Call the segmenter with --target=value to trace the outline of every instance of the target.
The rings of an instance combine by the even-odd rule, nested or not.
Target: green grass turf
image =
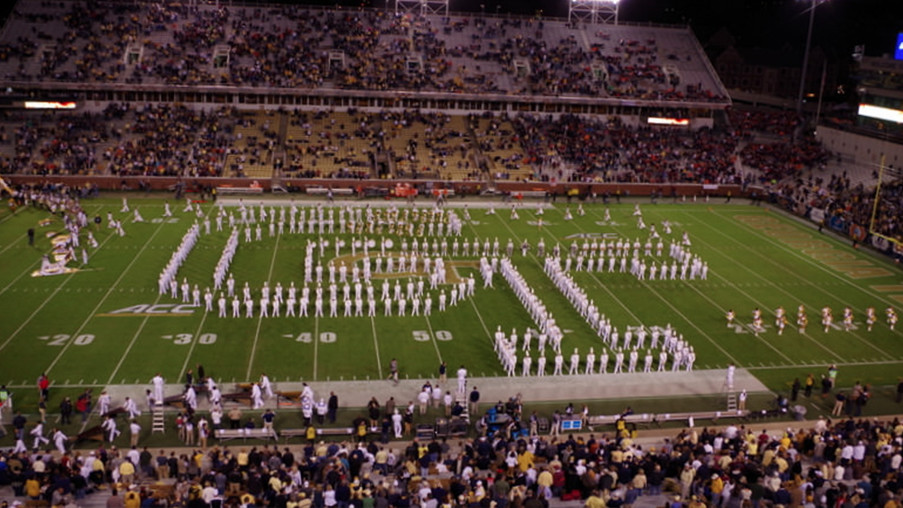
[[[175,203],[176,219],[153,222],[162,215],[163,199],[130,197],[149,222],[132,225],[130,214],[119,213],[119,199],[85,200],[88,215],[112,213],[125,220],[126,237],[120,237],[104,227],[94,231],[101,248],[92,253],[88,268],[68,276],[30,277],[51,245],[44,233],[63,229],[60,220],[44,228],[37,223],[49,214],[34,208],[0,212],[0,359],[0,381],[14,388],[23,407],[34,406],[34,380],[46,370],[57,387],[48,407],[55,408],[63,391],[78,393],[80,386],[145,383],[158,371],[169,380],[182,379],[186,370],[202,363],[209,374],[224,382],[254,380],[264,371],[275,381],[385,378],[391,357],[399,358],[402,378],[432,377],[441,359],[453,369],[463,362],[473,375],[502,375],[502,369],[492,348],[490,334],[499,325],[505,331],[536,326],[499,274],[492,289],[484,290],[474,265],[458,267],[459,273],[477,276],[477,295],[440,314],[435,293],[432,317],[383,317],[381,306],[377,318],[318,318],[222,319],[199,310],[183,316],[108,316],[111,311],[137,305],[178,303],[157,294],[157,276],[194,218]],[[724,369],[730,361],[749,369],[772,390],[786,390],[794,377],[823,373],[829,363],[839,364],[841,387],[857,380],[879,386],[895,384],[903,363],[902,330],[890,331],[883,321],[886,306],[900,307],[900,267],[766,208],[739,204],[672,203],[653,205],[643,201],[645,224],[673,222],[675,238],[687,230],[694,252],[710,265],[708,281],[640,281],[626,273],[574,272],[574,278],[618,328],[672,324],[697,350],[696,369]],[[567,248],[575,235],[600,233],[644,240],[646,233],[636,229],[632,203],[609,205],[613,223],[603,223],[604,205],[585,204],[586,215],[565,222],[563,202],[545,212],[543,228],[529,224],[537,218],[532,210],[522,209],[517,221],[503,205],[494,216],[471,207],[472,222],[464,224],[465,238],[498,238],[503,248],[510,237],[517,247],[526,238],[534,247],[525,258],[515,248],[514,263],[566,331],[564,345],[586,351],[593,345],[600,354],[603,347],[584,320],[546,277],[534,246],[543,237],[549,251],[557,241]],[[231,267],[239,287],[248,280],[256,296],[262,281],[302,284],[305,234],[291,236],[285,235],[240,245]],[[757,337],[744,328],[726,328],[724,312],[734,308],[741,323],[748,324],[753,307],[761,308],[767,325],[772,325],[774,308],[783,305],[792,321],[798,304],[806,305],[811,325],[803,336],[791,324],[781,337],[771,328]],[[203,287],[212,284],[213,271],[229,233],[203,235],[178,274]],[[830,305],[838,323],[845,305],[855,310],[857,330],[823,332],[818,324],[818,308]],[[884,274],[858,278],[825,263],[844,259],[846,269],[880,268]],[[871,333],[864,330],[865,308],[875,306],[880,321]],[[28,247],[25,232],[31,226],[38,230],[36,247]],[[812,257],[828,251],[839,253],[834,259]],[[213,215],[214,205],[203,204],[204,211]],[[474,256],[451,261],[476,261]],[[791,242],[825,242],[811,245]]]

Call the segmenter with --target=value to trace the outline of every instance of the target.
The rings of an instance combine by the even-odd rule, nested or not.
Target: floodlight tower
[[[799,115],[802,111],[804,96],[804,92],[808,68],[808,64],[810,53],[811,43],[816,9],[819,4],[828,0],[808,0],[812,3],[809,12],[809,19],[807,35],[802,65],[800,82],[796,108]]]
[[[427,15],[431,14],[436,15],[448,16],[449,8],[449,0],[395,0],[395,10],[396,14],[401,13],[407,13]]]
[[[620,0],[569,0],[569,22],[600,23],[618,24],[618,8]]]

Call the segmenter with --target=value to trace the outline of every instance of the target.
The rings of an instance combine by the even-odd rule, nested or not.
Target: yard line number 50
[[[431,340],[431,336],[429,332],[425,330],[414,330],[412,333],[414,341],[426,342]],[[436,340],[443,341],[450,341],[454,338],[451,332],[446,330],[438,330],[434,332]]]

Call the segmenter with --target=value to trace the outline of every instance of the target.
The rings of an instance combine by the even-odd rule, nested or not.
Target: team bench
[[[318,428],[316,431],[318,436],[337,436],[356,435],[356,427],[335,427],[333,428]],[[378,427],[368,427],[367,429],[369,434],[379,434],[380,430]]]
[[[588,418],[587,425],[591,428],[595,426],[614,425],[620,420],[623,419],[625,423],[632,423],[642,425],[647,425],[654,424],[659,426],[663,423],[672,422],[689,422],[690,419],[697,420],[709,420],[715,422],[722,419],[746,419],[749,415],[749,410],[738,410],[734,411],[709,411],[653,414],[648,413],[632,414],[623,417],[620,415],[595,415]]]
[[[294,437],[298,437],[305,438],[307,434],[306,429],[296,428],[291,429],[283,429],[279,431],[279,435],[287,441]]]
[[[356,430],[352,427],[338,427],[334,428],[320,428],[316,429],[317,436],[332,436],[353,435]]]
[[[695,412],[673,413],[665,413],[655,415],[655,422],[659,424],[671,421],[682,421],[689,422],[690,418],[694,420],[710,420],[714,422],[723,419],[745,419],[749,414],[749,410],[736,410],[734,411],[711,411]]]
[[[514,197],[519,195],[523,198],[543,198],[547,196],[547,191],[543,190],[526,190],[522,191],[512,191],[511,196]]]
[[[326,195],[330,189],[323,187],[307,187],[305,190],[306,193],[312,195]],[[331,190],[335,196],[339,195],[343,195],[348,196],[352,195],[354,191],[350,188],[335,188]]]
[[[216,429],[215,433],[215,437],[221,441],[226,441],[236,439],[240,439],[244,440],[251,439],[278,439],[278,435],[275,430],[270,430],[263,428],[255,428],[253,429]]]
[[[643,413],[639,414],[632,414],[624,416],[619,414],[611,415],[597,415],[588,417],[587,426],[592,427],[597,426],[612,425],[616,424],[618,420],[624,419],[625,423],[645,424],[647,425],[655,421],[655,415],[647,413]]]
[[[216,187],[217,194],[223,195],[232,194],[259,194],[263,193],[263,187],[244,187],[222,186]]]

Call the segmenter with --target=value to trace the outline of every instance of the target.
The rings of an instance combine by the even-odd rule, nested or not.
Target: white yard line
[[[4,219],[0,219],[0,224],[2,224],[6,222],[8,220],[16,216],[16,214],[15,212],[11,212],[9,216],[2,218]]]
[[[49,373],[62,357],[71,345],[76,337],[80,334],[123,279],[125,276],[135,264],[147,247],[162,229],[165,223],[161,222],[151,236],[147,239],[138,252],[132,259],[113,284],[111,284],[107,291],[92,311],[88,315],[75,333],[71,334],[70,339],[63,347],[51,363],[44,370]]]
[[[477,315],[482,327],[486,333],[487,337],[489,340],[491,346],[493,346],[492,341],[493,343],[493,336],[486,324],[482,316],[474,302],[474,298],[470,297],[469,300],[473,308]]]
[[[27,234],[23,234],[15,239],[8,245],[1,250],[0,249],[0,254],[2,254],[15,245],[20,241],[25,238],[26,238]]]
[[[177,379],[183,379],[189,363],[192,354],[195,347],[198,343],[202,330],[206,320],[209,314],[208,312],[204,312],[200,323],[195,331],[191,344],[187,353],[178,377]]]
[[[643,286],[654,294],[667,306],[678,315],[700,334],[699,335],[705,338],[723,354],[738,365],[742,364],[716,341],[704,331],[696,325],[694,321],[690,319],[657,291],[646,283],[640,280]],[[599,286],[604,288],[610,293],[603,282],[597,278],[595,274],[590,272],[590,276],[599,284]],[[789,361],[791,360],[775,348],[772,348]],[[573,224],[580,230],[586,232],[578,223]],[[595,215],[598,216],[595,212],[591,212]]]
[[[315,316],[315,327],[313,339],[314,347],[313,371],[312,376],[314,381],[318,380],[317,379],[318,361],[318,354],[319,332],[319,316]]]
[[[249,357],[248,366],[246,376],[246,380],[251,380],[251,374],[261,328],[263,317],[262,311],[259,311],[258,321],[252,346]],[[275,265],[275,261],[278,251],[279,241],[282,235],[277,235],[275,246],[274,246],[267,278],[267,283],[271,280]],[[315,341],[319,339],[314,336]]]
[[[4,293],[17,284],[19,280],[28,275],[33,271],[33,268],[38,266],[41,262],[41,259],[31,264],[28,269],[24,270],[14,279],[1,290],[0,291],[0,295],[4,294]],[[70,277],[66,277],[64,281],[59,287],[61,287],[71,279],[71,275]]]
[[[835,366],[840,367],[872,366],[877,365],[903,365],[903,361],[899,360],[884,360],[880,361],[876,361],[872,362],[868,361],[858,361],[842,363],[834,363]],[[748,370],[777,370],[798,367],[803,365],[795,365],[787,366],[789,365],[764,366],[754,367],[743,367]],[[821,366],[825,364],[816,363],[815,366]],[[895,384],[887,386],[896,386]]]
[[[16,284],[20,279],[26,275],[31,273],[32,269],[31,267],[28,269],[23,271],[12,281],[8,284],[0,291],[0,296]],[[95,251],[96,253],[113,235],[109,235],[98,247]],[[31,266],[38,266],[42,260],[38,259],[40,260],[35,261]],[[103,207],[97,206],[91,213],[95,213]],[[67,277],[66,279],[60,286],[65,285],[66,281],[67,283],[71,277]],[[6,247],[1,253],[5,252]],[[7,247],[8,248],[13,245],[11,245]]]
[[[861,286],[837,273],[832,269],[805,255],[764,234],[760,231],[730,217],[726,217],[721,213],[712,211],[714,214],[729,222],[738,223],[754,235],[764,240],[783,251],[824,272],[830,276],[845,283],[867,295],[878,299],[889,305],[895,306],[899,306],[900,302],[886,298],[883,294],[866,289],[866,287]],[[810,285],[814,288],[839,300],[843,303],[847,303],[838,298],[836,294],[830,293],[815,285]],[[824,241],[844,245],[827,235],[824,235]],[[799,228],[804,231],[811,232],[810,230],[800,227],[798,224],[791,222],[794,226]],[[813,239],[819,239],[822,235],[813,235]],[[896,331],[894,333],[903,334],[903,331]],[[779,219],[785,219],[782,215]],[[724,234],[716,229],[719,233]],[[895,274],[891,276],[899,276]]]
[[[379,351],[379,347],[377,337],[377,333],[375,325],[375,318],[371,316],[370,318],[375,350],[376,356],[376,363],[377,363],[379,379],[383,379],[380,356]]]
[[[63,281],[29,316],[7,339],[0,347],[0,352],[21,332],[24,327],[28,325],[31,321],[63,288],[69,281],[73,279],[74,274],[69,274]],[[109,235],[99,246],[97,250],[100,250],[114,235]],[[5,291],[9,286],[2,291]]]
[[[858,333],[850,331],[849,333],[860,341],[883,355],[887,358],[892,359],[896,358],[895,356],[885,351],[869,341],[865,340]],[[756,253],[756,256],[768,262],[786,273],[791,275],[796,278],[800,278],[797,275],[780,264],[775,262],[767,257]],[[836,294],[830,293],[819,287],[817,285],[809,284],[809,286],[827,295],[832,299],[836,299],[845,305],[850,307],[854,307],[841,299]],[[804,257],[769,239],[771,243],[786,252],[793,254],[798,258],[805,259]],[[838,278],[853,287],[862,289],[861,287],[834,274]],[[769,238],[762,235],[760,235],[757,231],[750,227],[746,228],[758,236],[765,238]],[[710,226],[706,226],[723,236],[728,236]],[[816,264],[813,266],[817,266],[823,270],[830,273],[828,269],[822,266]],[[800,279],[807,283],[809,282],[804,279]],[[782,291],[789,295],[787,292],[779,288]],[[760,279],[765,280],[760,275]],[[771,282],[766,280],[766,281],[773,285]],[[731,239],[732,241],[736,242],[736,240]],[[724,217],[716,213],[718,216]],[[869,293],[863,290],[867,294]]]
[[[313,209],[320,205],[327,209],[331,208],[362,207],[361,200],[336,199],[331,202],[324,200],[304,199],[298,200],[291,198],[272,198],[266,197],[258,201],[271,206],[289,206],[293,204],[300,209]],[[500,204],[497,199],[465,200],[450,198],[441,206],[446,209],[488,209],[507,208],[505,203]],[[436,203],[434,199],[418,199],[412,203],[406,202],[379,200],[366,201],[366,206],[373,208],[396,208],[400,209],[409,208],[426,209],[430,210],[435,208]],[[261,196],[257,195],[252,197],[219,197],[215,205],[223,208],[230,207],[238,207],[243,200],[252,199],[256,200]],[[548,209],[555,206],[542,200],[523,204],[519,205],[518,210],[534,210],[540,208]],[[248,206],[246,200],[244,205]]]
[[[131,339],[129,344],[124,352],[121,354],[120,358],[110,376],[108,379],[107,384],[113,384],[115,377],[135,343],[140,336],[143,330],[150,318],[150,316],[146,315]],[[163,295],[158,294],[157,298],[155,299],[154,304],[158,304]]]
[[[141,324],[135,333],[126,349],[121,356],[120,359],[109,378],[107,384],[112,384],[116,375],[133,347],[151,316],[145,316]],[[198,336],[200,332],[200,326],[195,334],[188,357],[186,356],[185,364],[187,364],[190,353],[198,339]],[[163,295],[159,294],[153,303],[156,304],[162,299]],[[185,367],[184,365],[177,379],[182,379],[184,373]],[[202,319],[201,327],[206,319],[206,312]],[[208,217],[210,212],[208,211]]]
[[[734,290],[756,303],[762,308],[769,308],[766,304],[740,288],[733,282],[729,280],[715,271],[711,273]],[[793,298],[798,300],[798,298],[775,284],[770,280],[760,275],[755,271],[748,268],[742,263],[738,263],[737,266],[752,274],[758,279]],[[843,357],[809,335],[807,334],[801,334],[831,355],[839,359]],[[705,298],[722,311],[725,315],[727,310],[712,300],[692,284],[683,280],[685,286],[689,287]],[[726,258],[731,258],[719,249],[697,237],[695,240],[704,245],[711,250],[717,252]],[[776,348],[759,336],[757,336],[773,349],[783,356],[785,356]]]
[[[723,314],[727,311],[693,286],[685,281],[681,281],[685,286],[689,287],[701,295],[711,304]],[[794,364],[793,360],[778,349],[759,336],[756,336],[761,342],[789,362]],[[638,284],[651,291],[664,301],[664,298],[645,281],[636,280]],[[728,356],[733,359],[733,357],[707,334],[702,334],[721,351]],[[593,272],[589,275],[601,285],[599,286],[605,287]],[[689,322],[687,318],[668,302],[666,302],[669,306]],[[602,219],[594,209],[589,212],[596,217]],[[620,232],[622,228],[615,226],[610,226],[616,231]],[[582,231],[584,231],[582,227],[575,223],[575,226]],[[695,329],[700,330],[695,324],[690,323]],[[741,364],[734,359],[734,363]],[[626,234],[623,238],[629,238]]]
[[[437,340],[430,321],[429,316],[424,316],[430,334],[431,340],[433,344],[438,358],[440,363],[442,363],[442,357],[439,349]]]
[[[601,283],[597,278],[597,282],[602,289],[628,314],[638,323],[642,323],[642,320],[625,304],[605,285]],[[557,243],[560,243],[556,237],[545,228],[543,228],[543,233],[548,236]],[[540,265],[543,265],[543,261],[539,260],[531,251],[530,256],[534,258]],[[579,317],[579,312],[575,309],[575,310]],[[508,229],[514,234],[510,227]],[[585,319],[581,321],[585,323]],[[564,246],[565,250],[568,247]],[[517,238],[516,234],[514,238]],[[547,246],[547,252],[549,249]]]

